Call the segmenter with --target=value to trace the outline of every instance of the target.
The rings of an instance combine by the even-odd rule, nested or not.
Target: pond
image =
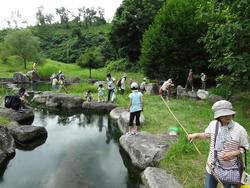
[[[64,111],[61,109],[48,110],[37,106],[34,110],[35,117],[33,125],[46,127],[48,132],[48,136],[45,142],[39,146],[23,147],[16,148],[16,154],[14,158],[10,160],[6,169],[0,181],[0,188],[69,188],[76,188],[80,187],[87,188],[135,188],[143,187],[140,182],[139,173],[132,165],[128,156],[119,145],[119,140],[120,134],[115,121],[111,119],[107,114],[84,113],[80,111],[71,111],[73,110]]]

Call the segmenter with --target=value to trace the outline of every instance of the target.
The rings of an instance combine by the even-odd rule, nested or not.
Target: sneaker
[[[130,135],[128,136],[132,135],[132,132],[126,132],[125,136],[126,135]]]

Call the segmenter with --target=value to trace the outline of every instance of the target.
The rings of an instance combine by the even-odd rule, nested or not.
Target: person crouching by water
[[[28,109],[25,105],[26,102],[27,104],[27,100],[26,97],[29,96],[25,91],[25,88],[20,88],[18,93],[13,95],[11,101],[12,99],[11,104],[11,108],[13,109],[22,112],[19,110]]]
[[[130,99],[128,107],[128,111],[130,112],[129,125],[129,131],[125,134],[129,135],[133,135],[136,134],[138,130],[138,126],[140,126],[140,115],[142,110],[143,112],[143,97],[142,99],[143,94],[142,93],[138,91],[138,84],[135,82],[134,81],[131,85],[132,94],[131,92],[129,96]],[[134,117],[136,122],[134,126]]]
[[[88,102],[92,102],[93,98],[91,89],[90,91],[89,89],[86,93],[85,97],[87,101]]]
[[[187,135],[187,139],[191,142],[195,139],[210,139],[210,150],[207,162],[206,171],[206,177],[205,188],[217,188],[217,182],[215,178],[212,174],[216,169],[209,165],[216,164],[215,168],[219,164],[222,168],[225,167],[228,169],[235,169],[239,168],[237,158],[238,155],[245,152],[245,149],[249,149],[248,137],[247,133],[244,127],[243,127],[238,123],[232,120],[235,113],[233,110],[231,103],[225,100],[220,100],[213,104],[212,109],[214,112],[214,116],[215,120],[211,121],[207,128],[206,128],[204,133],[195,133]],[[224,188],[236,187],[235,183],[229,184],[222,181]]]

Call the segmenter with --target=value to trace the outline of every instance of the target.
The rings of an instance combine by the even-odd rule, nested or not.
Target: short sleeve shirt
[[[116,80],[112,77],[113,78],[107,78],[108,89],[110,90],[115,88],[114,81]]]
[[[224,161],[221,159],[223,152],[228,152],[237,150],[241,147],[239,146],[246,148],[244,149],[248,149],[249,148],[248,137],[246,130],[241,125],[236,122],[233,121],[234,125],[233,127],[229,129],[229,132],[231,136],[232,140],[224,143],[224,149],[221,151],[217,153],[217,155],[221,165],[226,166],[231,166],[237,162],[237,158],[236,157],[231,160],[225,161]],[[213,162],[214,162],[214,145],[216,124],[217,120],[212,120],[209,125],[206,129],[205,132],[206,136],[210,138],[210,150],[207,162],[210,164]],[[211,174],[211,171],[208,165],[206,167],[207,172]],[[220,131],[220,130],[221,129],[217,130]]]
[[[132,102],[130,108],[130,112],[134,112],[143,110],[142,109],[141,98],[143,96],[141,92],[133,92],[129,95],[129,99],[130,98]]]

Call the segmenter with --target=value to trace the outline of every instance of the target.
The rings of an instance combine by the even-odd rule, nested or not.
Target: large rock
[[[114,103],[110,102],[105,102],[107,101],[103,102],[93,101],[89,102],[85,101],[84,103],[83,101],[82,108],[90,110],[101,111],[105,111],[109,112],[113,109],[117,107],[118,106]]]
[[[120,116],[123,112],[127,111],[127,108],[125,107],[117,107],[113,109],[110,113],[110,117],[116,120],[118,120]]]
[[[214,103],[220,100],[223,100],[224,98],[218,95],[212,94],[208,97],[208,100],[213,103]]]
[[[187,92],[188,96],[188,97],[195,98],[197,98],[197,93],[194,91],[189,91]]]
[[[39,82],[40,81],[40,77],[36,71],[33,70],[28,72],[27,71],[26,76],[31,80],[29,81],[35,82]]]
[[[0,152],[2,149],[2,152],[8,155],[12,155],[15,154],[15,144],[14,139],[9,132],[7,128],[2,126],[1,124],[0,127]]]
[[[17,72],[13,73],[13,78],[14,82],[21,83],[25,83],[30,81],[28,77],[24,74],[20,72]]]
[[[66,79],[64,83],[66,84],[64,85],[69,85],[73,84],[80,83],[81,79],[80,77],[73,77]]]
[[[28,142],[33,141],[42,137],[46,137],[47,136],[47,132],[45,128],[43,127],[34,126],[24,125],[25,126],[20,126],[16,128],[12,129],[9,130],[11,134],[17,142],[23,143],[27,143]]]
[[[3,83],[13,83],[14,81],[14,79],[12,78],[6,77],[2,77],[1,79],[0,77],[0,82]]]
[[[68,94],[56,93],[46,92],[45,92],[38,94],[34,95],[34,96],[32,100],[38,103],[43,104],[44,104],[49,107],[58,107],[75,108],[79,108],[82,106],[83,100],[82,98]]]
[[[172,175],[167,173],[164,169],[152,167],[148,167],[142,172],[141,177],[142,181],[144,185],[148,188],[183,188],[174,178]]]
[[[149,83],[148,85],[147,83],[146,91],[148,94],[153,95],[159,95],[159,85],[156,83]]]
[[[188,95],[185,89],[186,88],[184,88],[180,85],[178,85],[177,88],[177,96],[187,96]]]
[[[144,169],[149,166],[155,166],[159,164],[159,163],[164,157],[170,144],[175,140],[176,140],[176,136],[170,136],[168,132],[163,135],[153,135],[146,132],[140,132],[135,135],[129,136],[131,135],[125,135],[121,136],[119,140],[120,144],[123,148],[129,155],[133,164],[139,168]]]
[[[30,108],[22,110],[22,112],[19,112],[9,108],[6,108],[0,107],[0,118],[1,116],[3,117],[7,117],[11,119],[13,121],[21,122],[25,122],[27,119],[27,123],[28,122],[32,123],[31,118],[33,121],[34,117],[33,109],[29,107]]]
[[[209,92],[205,90],[201,89],[200,88],[197,92],[197,94],[198,98],[203,99],[203,100],[208,98],[209,94]]]
[[[128,128],[130,113],[131,112],[125,111],[121,113],[119,118],[118,121],[118,125],[119,129],[123,134],[127,132]],[[145,125],[145,119],[142,113],[140,117],[140,121],[141,127],[144,123]]]

